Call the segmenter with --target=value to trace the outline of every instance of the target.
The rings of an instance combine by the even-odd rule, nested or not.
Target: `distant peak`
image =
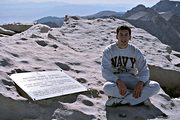
[[[144,8],[146,7],[142,4],[138,4],[140,5],[137,5],[137,7],[141,7]]]
[[[177,7],[180,6],[180,2],[177,0],[178,1],[166,0],[160,0],[160,2],[159,2],[152,7],[152,8],[158,12],[162,12],[175,11],[179,11],[175,8],[179,8]]]
[[[140,4],[138,5],[131,10],[135,11],[141,11],[146,9],[146,7],[142,4]]]
[[[143,11],[147,9],[143,4],[140,4],[138,5],[130,10],[129,10],[122,16],[126,18],[140,11]]]

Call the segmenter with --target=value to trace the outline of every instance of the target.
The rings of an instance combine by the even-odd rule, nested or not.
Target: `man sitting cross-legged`
[[[131,44],[129,44],[129,40],[131,39],[131,29],[127,26],[121,26],[116,29],[117,34],[116,37],[118,41],[106,47],[103,53],[101,66],[102,70],[102,76],[108,81],[103,85],[103,90],[106,95],[110,97],[106,103],[106,106],[111,106],[121,104],[125,104],[136,105],[148,100],[148,98],[158,93],[160,89],[160,85],[157,82],[149,80],[149,68],[148,68],[146,60],[142,53],[138,48]]]

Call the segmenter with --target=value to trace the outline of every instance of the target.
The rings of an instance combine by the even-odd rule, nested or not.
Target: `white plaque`
[[[13,74],[9,77],[26,93],[33,100],[39,100],[53,97],[70,94],[73,93],[85,91],[87,90],[87,88],[80,84],[80,83],[69,76],[62,71],[47,71],[43,72],[37,72],[19,73]]]

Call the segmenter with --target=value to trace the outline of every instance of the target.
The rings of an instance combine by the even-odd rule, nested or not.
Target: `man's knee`
[[[110,82],[106,82],[103,86],[103,91],[106,93],[104,94],[109,93],[110,90],[112,90],[112,88],[114,85],[114,83]]]
[[[151,81],[149,84],[150,84],[150,86],[154,92],[155,94],[159,92],[160,91],[160,87],[161,88],[159,83],[155,81]]]

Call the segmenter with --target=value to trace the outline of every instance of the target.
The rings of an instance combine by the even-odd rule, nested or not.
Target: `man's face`
[[[128,43],[131,37],[128,30],[120,30],[117,36],[116,37],[118,40],[118,47],[122,48],[126,48],[128,45]]]

